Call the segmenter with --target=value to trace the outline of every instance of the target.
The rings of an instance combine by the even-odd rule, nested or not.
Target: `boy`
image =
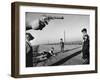
[[[88,59],[90,59],[89,52],[89,47],[90,43],[89,45],[90,40],[89,39],[89,35],[87,33],[87,29],[85,28],[83,28],[81,32],[82,32],[83,36],[83,43],[82,47],[83,59],[87,61],[84,63],[89,64],[90,60]]]
[[[30,41],[34,39],[34,38],[30,33],[26,33],[26,67],[32,67],[33,65],[33,57],[32,50],[33,52],[32,47]]]
[[[64,52],[64,43],[62,38],[61,37],[60,42],[61,52],[65,53]]]

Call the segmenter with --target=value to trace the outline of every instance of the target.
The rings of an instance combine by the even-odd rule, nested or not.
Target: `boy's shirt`
[[[88,34],[86,35],[84,35],[83,38],[83,50],[89,50],[89,38]]]
[[[60,42],[61,47],[64,47],[64,42]]]
[[[32,47],[29,41],[26,40],[26,54],[27,54],[31,52],[32,52]]]

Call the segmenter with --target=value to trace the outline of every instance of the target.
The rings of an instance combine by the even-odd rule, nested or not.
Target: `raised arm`
[[[35,20],[29,24],[27,25],[26,26],[26,30],[32,30],[30,29],[37,30],[42,30],[47,24],[48,26],[49,21],[57,19],[64,19],[62,15],[61,17],[55,16],[49,16],[45,15],[44,17],[44,15],[39,19]]]

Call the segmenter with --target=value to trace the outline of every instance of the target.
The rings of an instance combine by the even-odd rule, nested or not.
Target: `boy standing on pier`
[[[61,52],[65,53],[64,52],[64,43],[62,38],[61,37],[60,42]]]
[[[85,28],[83,28],[81,32],[82,32],[83,36],[83,43],[82,47],[83,59],[87,61],[84,62],[87,64],[89,64],[90,60],[90,56],[89,53],[90,55],[89,50],[89,44],[90,40],[89,39],[89,35],[87,33],[87,29]]]

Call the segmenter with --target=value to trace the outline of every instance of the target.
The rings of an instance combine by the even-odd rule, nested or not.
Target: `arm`
[[[58,19],[65,19],[62,17],[57,17],[53,16],[55,17],[49,16],[44,16],[40,19],[38,19],[33,21],[27,25],[26,26],[26,30],[32,30],[30,29],[37,30],[41,30],[47,25],[48,25],[51,20]]]

